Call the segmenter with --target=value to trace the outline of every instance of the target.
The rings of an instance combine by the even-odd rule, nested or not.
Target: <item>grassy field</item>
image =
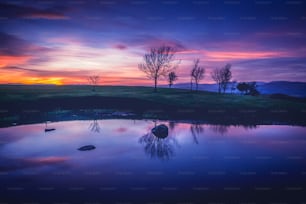
[[[302,111],[306,110],[306,103],[301,101],[292,101],[288,100],[272,99],[267,96],[250,96],[226,94],[219,94],[211,92],[206,92],[202,91],[196,92],[192,92],[188,90],[163,88],[158,89],[158,93],[153,93],[152,88],[148,87],[113,86],[101,86],[97,87],[95,92],[93,92],[90,86],[40,86],[36,85],[32,86],[16,85],[0,85],[0,103],[4,109],[6,105],[11,105],[15,103],[22,104],[34,103],[37,101],[42,99],[50,101],[55,98],[63,98],[72,101],[77,98],[81,98],[92,97],[104,99],[110,98],[115,101],[120,98],[120,102],[125,103],[124,99],[132,99],[145,105],[146,103],[169,107],[192,109],[204,109],[208,110],[231,109],[239,110],[252,109],[258,110],[262,109],[269,110],[291,110]],[[88,101],[88,108],[89,108],[92,101]],[[103,99],[102,101],[101,108],[103,105]],[[82,106],[86,106],[86,104],[82,104]]]
[[[94,93],[91,86],[45,86],[33,85],[29,86],[21,85],[0,85],[0,127],[9,126],[13,124],[35,123],[50,120],[67,120],[101,118],[101,119],[118,117],[118,112],[131,112],[134,118],[187,120],[204,121],[210,123],[239,125],[276,124],[306,125],[306,103],[304,99],[294,99],[290,98],[280,99],[273,99],[268,96],[252,96],[225,94],[221,94],[201,91],[197,92],[192,92],[189,90],[178,89],[160,88],[157,93],[153,93],[153,88],[149,87],[115,86],[99,86]]]

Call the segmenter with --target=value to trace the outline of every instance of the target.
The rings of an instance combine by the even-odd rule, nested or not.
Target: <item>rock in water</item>
[[[161,138],[166,138],[168,135],[168,127],[166,125],[162,124],[160,125],[159,125],[153,128],[151,131],[156,137]]]
[[[45,132],[55,131],[54,130],[56,129],[54,128],[45,128]]]
[[[83,146],[79,148],[78,149],[78,150],[83,151],[87,151],[92,150],[96,148],[94,145],[85,145],[87,146]]]

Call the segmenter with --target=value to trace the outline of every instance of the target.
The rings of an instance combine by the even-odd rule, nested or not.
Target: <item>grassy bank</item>
[[[8,116],[23,112],[35,112],[61,110],[96,109],[104,109],[127,110],[135,112],[139,114],[160,117],[204,117],[209,115],[210,118],[232,118],[238,115],[241,121],[241,115],[251,120],[250,115],[263,118],[272,116],[278,118],[284,117],[287,121],[295,119],[305,121],[306,103],[302,100],[296,100],[274,99],[267,96],[249,96],[226,94],[220,94],[202,91],[196,92],[190,92],[189,90],[160,88],[157,93],[153,93],[152,88],[147,87],[109,86],[103,86],[97,87],[95,93],[90,86],[44,86],[2,85],[0,88],[0,96],[1,114]]]
[[[0,88],[0,105],[9,105],[13,103],[31,103],[43,99],[49,100],[63,98],[73,100],[77,98],[93,97],[106,99],[109,98],[116,100],[117,99],[133,99],[142,101],[146,107],[146,102],[152,104],[190,109],[235,109],[239,110],[246,109],[292,110],[306,110],[306,103],[295,101],[275,99],[272,99],[266,96],[257,96],[259,97],[225,94],[219,94],[211,92],[206,92],[202,91],[196,92],[191,92],[188,90],[176,89],[160,88],[157,93],[152,93],[152,88],[148,87],[109,86],[103,86],[97,87],[95,92],[91,91],[91,87],[87,86],[36,86],[11,85],[7,86],[3,84]],[[94,101],[88,101],[89,106]],[[103,101],[101,101],[101,107],[103,107]],[[87,104],[79,104],[83,106]]]

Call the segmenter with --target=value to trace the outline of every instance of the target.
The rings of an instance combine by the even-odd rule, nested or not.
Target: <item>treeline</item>
[[[154,92],[158,91],[157,90],[158,81],[161,77],[165,77],[167,79],[170,89],[178,77],[175,71],[179,65],[181,61],[175,59],[175,49],[169,46],[162,46],[158,48],[151,48],[150,52],[146,53],[143,57],[143,63],[138,65],[139,69],[146,74],[148,79],[154,80]],[[231,64],[227,64],[223,67],[214,69],[210,74],[211,78],[215,81],[218,86],[218,93],[225,93],[231,83],[231,92],[237,89],[244,94],[255,95],[259,95],[259,92],[256,88],[256,82],[247,83],[245,82],[238,83],[238,85],[236,81],[231,81],[232,77]],[[192,92],[194,88],[197,92],[200,81],[205,78],[205,68],[202,66],[200,66],[200,59],[195,59],[192,67],[190,73],[190,89]]]
[[[176,51],[173,47],[167,46],[162,46],[157,48],[151,48],[151,50],[143,56],[143,62],[138,65],[139,70],[140,70],[146,74],[147,78],[153,80],[154,84],[154,92],[157,92],[157,86],[158,82],[162,77],[167,79],[170,89],[178,78],[176,71],[181,61],[174,58]],[[256,82],[247,83],[245,82],[238,83],[238,85],[236,81],[231,81],[232,77],[231,64],[227,64],[223,67],[214,69],[210,74],[210,77],[215,81],[218,86],[218,93],[225,93],[231,83],[231,93],[237,89],[243,94],[252,95],[259,95],[259,92],[256,88]],[[198,91],[200,81],[204,79],[206,71],[204,67],[200,65],[200,59],[195,59],[191,68],[190,73],[190,90],[193,91],[193,90]],[[100,80],[100,76],[96,75],[88,76],[88,81],[92,86],[92,91],[95,91],[95,89]]]

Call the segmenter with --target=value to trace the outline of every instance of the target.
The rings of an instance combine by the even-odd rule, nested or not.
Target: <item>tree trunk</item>
[[[157,92],[157,77],[155,77],[154,80],[154,92]]]
[[[198,91],[198,82],[196,82],[196,91]]]
[[[191,79],[190,86],[191,88],[190,89],[192,92],[193,84]]]

